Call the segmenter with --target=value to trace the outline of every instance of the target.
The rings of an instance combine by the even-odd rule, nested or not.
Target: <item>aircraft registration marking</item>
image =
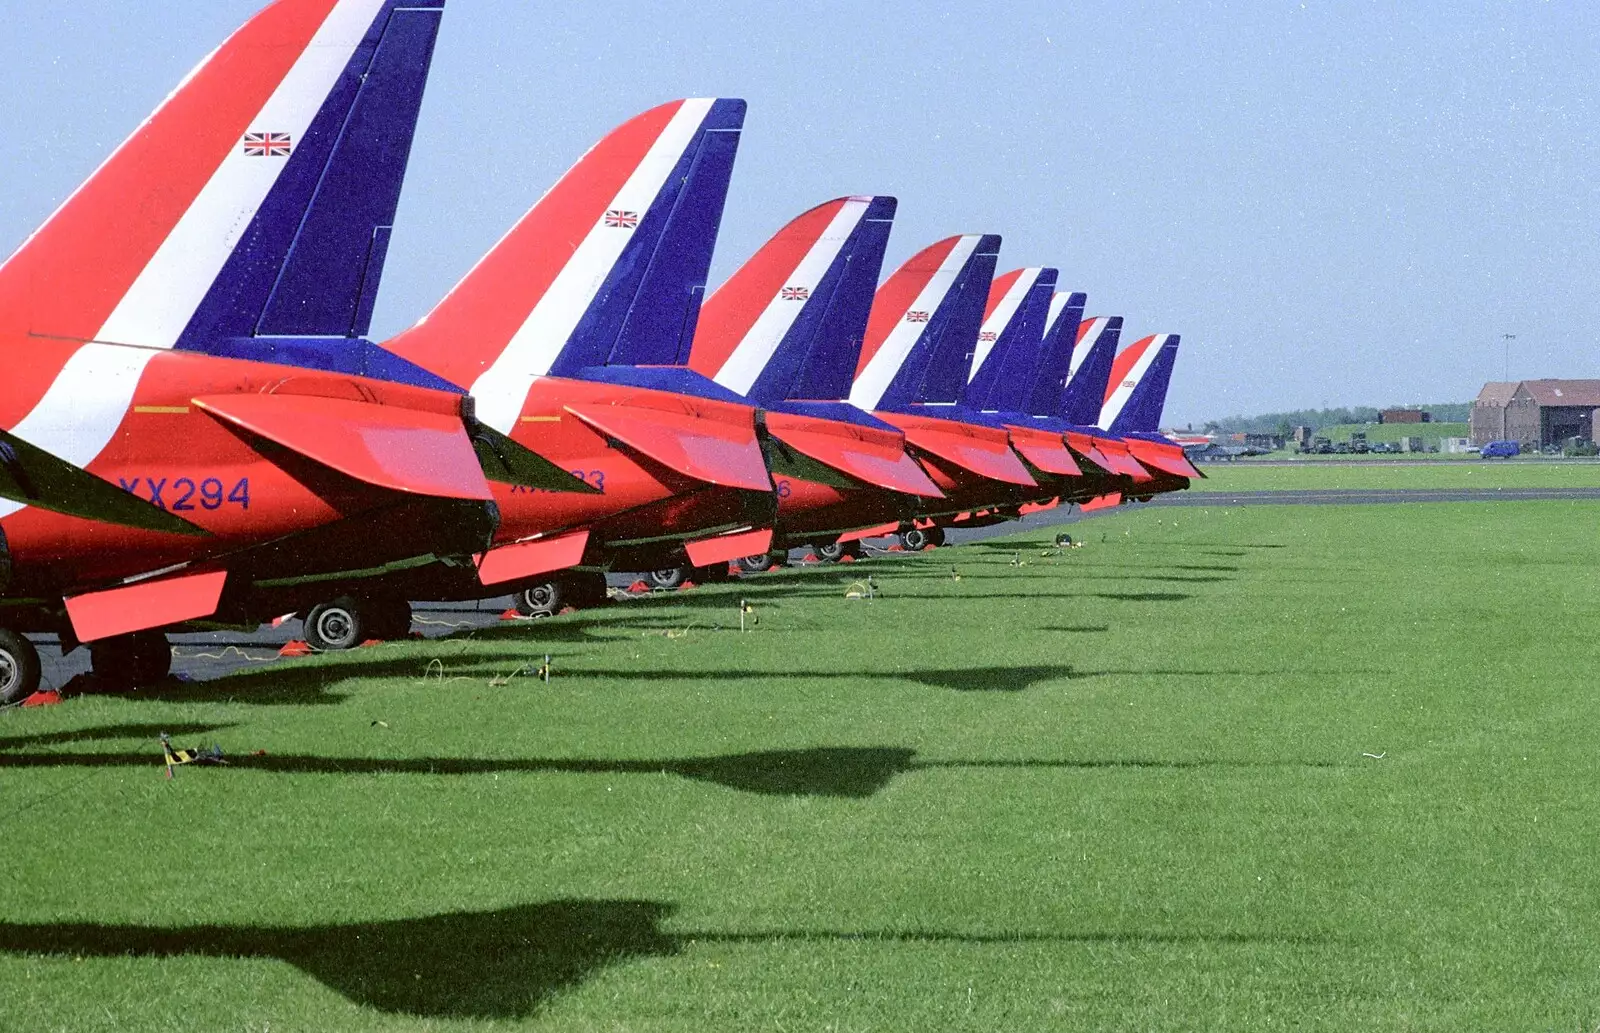
[[[218,477],[193,478],[189,477],[165,478],[135,477],[130,480],[118,476],[118,483],[125,491],[145,499],[162,509],[176,512],[191,511],[196,509],[217,510],[228,504],[248,511],[250,503],[249,477],[240,478],[230,488]]]
[[[605,489],[605,474],[603,470],[594,470],[586,471],[579,469],[567,471],[575,478],[603,493]],[[510,486],[509,493],[515,494],[555,493],[558,489],[541,488],[515,484]]]

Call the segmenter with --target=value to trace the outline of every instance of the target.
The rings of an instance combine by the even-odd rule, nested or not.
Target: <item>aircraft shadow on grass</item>
[[[1025,600],[1048,599],[1080,599],[1091,598],[1125,602],[1176,602],[1185,601],[1192,598],[1190,594],[1169,592],[963,592],[957,595],[908,591],[898,591],[892,586],[888,586],[880,595],[884,600],[923,599],[953,601],[961,601],[975,599],[1016,599]]]
[[[789,669],[777,670],[753,670],[745,668],[684,670],[668,669],[645,671],[589,668],[563,670],[560,676],[565,679],[608,679],[622,681],[752,681],[841,679],[894,680],[912,681],[929,687],[964,692],[1022,692],[1041,682],[1078,677],[1070,665],[1021,665],[947,669],[922,669],[876,672]]]
[[[192,681],[170,679],[132,691],[109,694],[120,700],[183,703],[228,702],[270,706],[331,705],[343,703],[348,695],[337,690],[343,682],[353,679],[398,678],[421,683],[447,682],[460,675],[484,681],[543,661],[531,649],[451,651],[449,639],[435,640],[436,650],[385,656],[364,653],[341,654],[335,662],[303,661],[272,663],[231,673],[226,677]]]
[[[562,899],[479,912],[455,912],[422,917],[304,927],[215,925],[165,927],[84,923],[0,923],[0,952],[63,957],[156,958],[192,957],[270,959],[287,962],[359,1006],[386,1013],[438,1019],[525,1019],[607,969],[643,959],[673,957],[698,944],[862,943],[970,946],[1040,944],[1212,945],[1261,944],[1289,947],[1322,945],[1329,941],[1309,936],[1172,934],[1160,932],[980,933],[928,930],[897,931],[791,930],[739,932],[663,930],[677,907],[655,900]]]
[[[864,799],[881,792],[900,775],[933,770],[1180,770],[1256,768],[1309,768],[1333,766],[1311,761],[1270,761],[1122,759],[920,759],[911,748],[887,746],[847,746],[755,751],[736,754],[660,759],[427,757],[388,758],[269,754],[229,758],[230,768],[280,774],[410,774],[448,776],[503,774],[671,775],[756,795]],[[63,767],[147,767],[153,771],[162,765],[158,748],[145,753],[32,753],[0,752],[0,768]]]
[[[982,570],[959,570],[963,580],[1007,580],[1030,579],[1070,582],[1097,580],[1132,581],[1151,581],[1181,583],[1219,583],[1237,580],[1232,577],[1216,575],[1136,573],[1101,573],[1063,567],[1052,570],[1039,569],[986,571]],[[900,583],[950,580],[951,574],[945,572],[924,574],[914,579],[909,577],[901,579]]]
[[[156,740],[163,732],[175,735],[198,735],[234,727],[230,724],[167,723],[163,724],[129,724],[98,726],[68,731],[4,737],[0,737],[0,751],[9,751],[31,747],[66,744],[75,742],[132,739]]]

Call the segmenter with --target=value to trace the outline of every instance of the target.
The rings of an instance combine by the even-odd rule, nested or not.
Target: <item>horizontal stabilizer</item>
[[[590,426],[677,472],[709,484],[760,491],[772,491],[772,484],[751,426],[747,429],[687,413],[612,404],[568,404],[565,408]]]
[[[1012,484],[1034,487],[1036,483],[1022,462],[1010,448],[1006,431],[951,421],[922,417],[906,417],[893,413],[879,413],[881,417],[901,428],[906,436],[907,443],[917,449],[985,478]]]
[[[472,443],[485,477],[494,482],[561,492],[599,494],[600,490],[496,430],[484,424],[477,424],[472,433]]]
[[[1173,445],[1164,445],[1131,437],[1124,440],[1128,449],[1136,460],[1154,469],[1177,476],[1192,479],[1199,479],[1202,475],[1188,460],[1180,447]]]
[[[199,396],[193,399],[196,406],[222,421],[281,446],[365,484],[405,493],[450,498],[489,500],[493,497],[460,417],[361,401],[305,395],[232,394]]]
[[[1061,476],[1082,476],[1082,471],[1063,441],[1062,435],[1058,432],[1013,426],[1008,428],[1012,447],[1033,467],[1045,473]]]
[[[0,431],[0,497],[42,509],[106,523],[152,531],[201,536],[209,534],[206,530],[166,510],[51,454],[6,431]]]
[[[1116,467],[1115,472],[1131,477],[1135,482],[1145,482],[1153,479],[1149,472],[1129,453],[1128,447],[1123,441],[1096,437],[1094,440],[1097,447]]]
[[[228,576],[225,570],[148,580],[105,590],[66,598],[65,603],[74,633],[80,642],[90,642],[109,637],[208,617],[216,612]]]
[[[903,436],[896,432],[840,422],[769,411],[765,416],[766,427],[772,435],[793,449],[871,486],[900,493],[930,497],[942,497],[942,493],[917,463],[905,452]]]
[[[1065,436],[1068,445],[1075,452],[1108,473],[1118,473],[1120,465],[1112,458],[1101,451],[1094,438],[1086,434],[1068,432]]]

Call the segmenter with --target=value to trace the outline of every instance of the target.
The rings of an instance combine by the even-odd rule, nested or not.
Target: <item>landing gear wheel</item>
[[[676,589],[687,579],[689,567],[685,566],[675,566],[652,571],[647,574],[648,580],[653,587],[665,589]]]
[[[929,546],[939,547],[945,543],[945,533],[942,527],[935,525],[925,529],[913,527],[899,533],[898,537],[903,548],[908,551],[920,551]]]
[[[328,602],[316,604],[304,620],[306,642],[315,651],[338,651],[354,648],[366,639],[370,620],[360,604],[352,597],[342,596]]]
[[[412,612],[409,602],[403,599],[386,598],[367,601],[365,605],[369,637],[389,641],[404,640],[409,636],[412,623]]]
[[[517,593],[515,607],[518,613],[525,617],[544,617],[556,615],[565,604],[567,595],[566,587],[560,580],[552,579],[529,586]]]
[[[125,691],[157,683],[170,673],[171,651],[165,635],[157,631],[141,631],[88,643],[92,673],[100,686],[112,690]]]
[[[778,565],[782,564],[784,558],[775,554],[756,554],[746,557],[742,557],[735,561],[742,572],[748,574],[752,574],[765,572]]]
[[[7,705],[19,702],[37,691],[41,678],[39,657],[35,647],[26,637],[9,629],[0,628],[0,705]]]

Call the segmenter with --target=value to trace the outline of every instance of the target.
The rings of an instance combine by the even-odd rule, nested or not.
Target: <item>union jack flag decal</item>
[[[803,301],[809,298],[809,289],[803,286],[782,287],[781,294],[781,299],[788,301]]]
[[[981,331],[978,336],[978,340],[981,342],[993,342],[997,340],[997,333],[993,331]]]
[[[911,310],[906,313],[905,321],[910,322],[927,322],[930,317],[928,311],[918,310]]]
[[[244,155],[254,157],[289,157],[292,146],[291,134],[276,132],[247,132],[244,137],[242,146]]]
[[[609,228],[621,228],[632,229],[637,227],[639,220],[638,212],[625,210],[608,210],[604,217],[604,225]]]

